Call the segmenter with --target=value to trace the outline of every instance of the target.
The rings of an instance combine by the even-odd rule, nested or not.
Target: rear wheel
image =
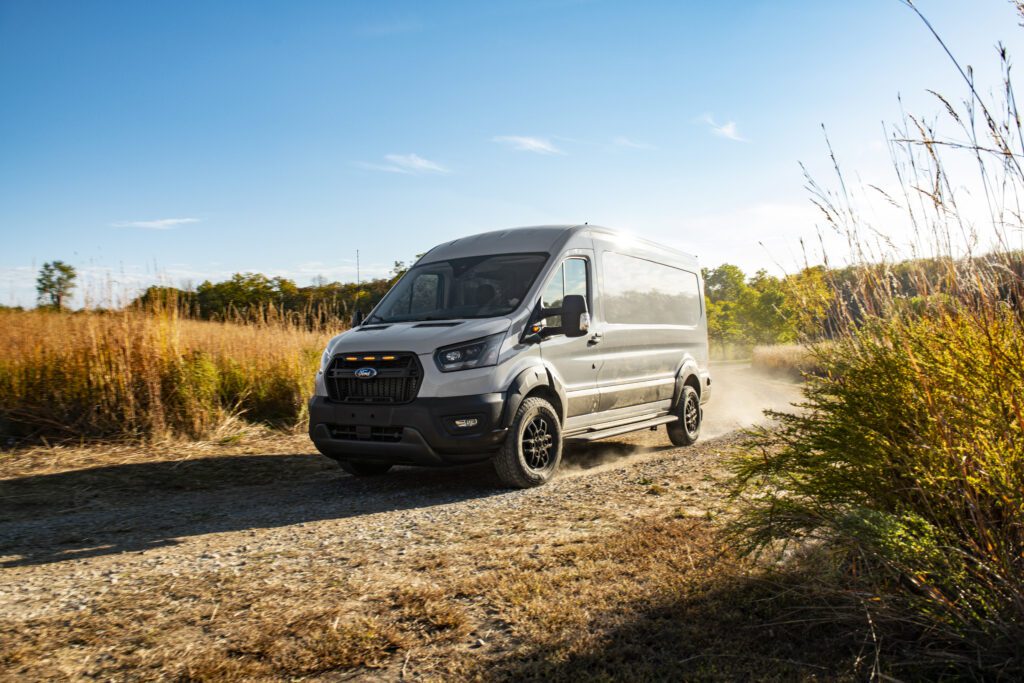
[[[342,470],[354,476],[361,477],[368,477],[384,475],[391,469],[392,465],[387,463],[376,463],[361,461],[352,461],[338,460],[338,463]]]
[[[549,402],[540,397],[529,397],[522,402],[514,417],[504,444],[493,460],[495,469],[502,482],[511,487],[526,488],[538,486],[550,480],[557,468],[562,454],[562,444],[560,424],[557,414]]]
[[[689,446],[696,442],[700,434],[702,415],[699,396],[696,390],[691,385],[684,385],[682,394],[675,410],[678,420],[667,424],[666,427],[669,438],[674,446]]]

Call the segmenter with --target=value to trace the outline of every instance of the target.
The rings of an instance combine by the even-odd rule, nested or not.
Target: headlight
[[[324,372],[326,368],[332,357],[330,350],[330,346],[324,350],[321,359],[320,368],[320,372]]]
[[[496,365],[499,349],[506,333],[502,332],[488,337],[441,348],[434,353],[435,362],[442,372],[447,372]]]

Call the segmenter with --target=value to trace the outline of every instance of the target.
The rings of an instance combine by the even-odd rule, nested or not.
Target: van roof
[[[540,252],[550,253],[560,249],[576,235],[585,235],[617,241],[625,239],[644,250],[670,254],[682,260],[696,264],[696,256],[636,236],[626,232],[605,227],[586,224],[573,225],[551,225],[522,227],[486,232],[456,239],[436,246],[421,257],[419,263],[428,263],[441,260],[501,253]]]

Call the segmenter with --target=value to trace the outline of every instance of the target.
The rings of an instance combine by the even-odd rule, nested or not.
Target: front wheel
[[[549,402],[539,397],[529,397],[522,402],[514,417],[504,444],[493,460],[495,470],[502,482],[510,487],[525,488],[538,486],[550,480],[558,466],[562,452],[562,444],[560,424],[557,414]]]
[[[684,385],[682,394],[675,410],[675,415],[679,418],[675,421],[668,423],[666,427],[669,438],[674,446],[689,446],[696,442],[700,434],[702,418],[702,412],[698,393],[692,386]]]

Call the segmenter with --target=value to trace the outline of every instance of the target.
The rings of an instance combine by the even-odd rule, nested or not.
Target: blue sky
[[[63,2],[0,0],[0,303],[32,305],[34,272],[45,260],[62,259],[78,267],[94,297],[161,279],[176,284],[251,270],[291,277],[303,285],[319,274],[331,279],[354,280],[356,248],[366,276],[379,275],[441,241],[485,230],[519,225],[588,222],[623,228],[698,254],[704,263],[791,270],[798,264],[799,237],[813,238],[817,216],[808,202],[798,161],[824,177],[829,166],[820,126],[824,123],[845,166],[871,177],[887,168],[881,123],[899,118],[898,93],[911,111],[939,112],[926,89],[961,93],[954,71],[920,21],[896,0],[710,3],[531,0],[504,3],[340,2]],[[1022,34],[1009,1],[922,0],[918,3],[963,62],[975,65],[982,83],[996,83],[995,41],[1022,55]]]

